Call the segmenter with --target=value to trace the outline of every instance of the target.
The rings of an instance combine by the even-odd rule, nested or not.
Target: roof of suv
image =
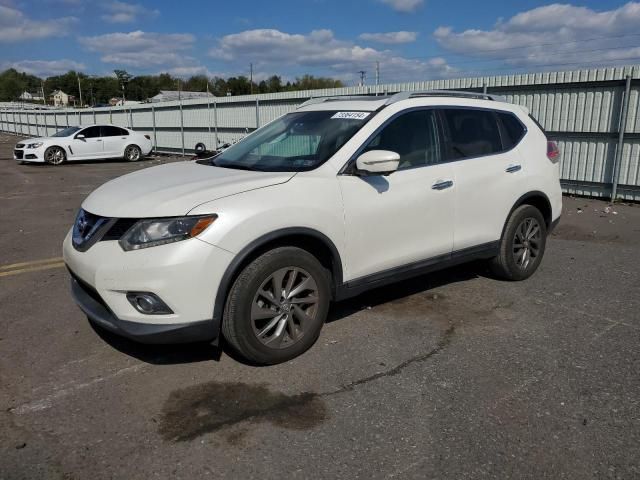
[[[506,103],[505,99],[499,96],[481,93],[446,90],[431,90],[427,91],[416,91],[400,92],[393,95],[371,96],[373,95],[347,96],[319,97],[310,99],[299,106],[298,109],[313,110],[332,110],[337,108],[341,110],[368,111],[377,111],[387,106],[404,100],[429,97],[438,98],[453,98],[461,100],[473,100],[490,101]]]

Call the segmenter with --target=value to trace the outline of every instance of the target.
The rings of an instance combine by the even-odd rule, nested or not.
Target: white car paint
[[[45,152],[51,147],[59,147],[64,149],[66,161],[117,158],[123,158],[128,145],[135,145],[140,148],[142,156],[148,155],[152,150],[153,146],[149,137],[129,129],[112,125],[100,124],[102,125],[88,125],[80,127],[71,127],[79,130],[63,136],[29,138],[18,142],[14,150],[14,160],[21,162],[34,162],[41,163],[45,162]],[[86,136],[78,139],[78,135],[85,135],[89,132],[95,132],[97,127],[100,131],[99,136]],[[114,127],[121,132],[117,135],[104,135],[104,133],[115,133]]]
[[[227,169],[191,162],[154,167],[123,176],[100,187],[83,202],[82,208],[95,215],[120,218],[148,218],[214,214],[218,216],[214,223],[195,238],[140,250],[124,251],[116,240],[98,241],[86,251],[79,251],[72,244],[72,231],[67,235],[63,247],[64,258],[69,268],[79,279],[97,292],[115,317],[145,325],[182,326],[212,318],[217,294],[225,273],[233,268],[234,260],[260,239],[286,229],[309,229],[318,233],[335,247],[344,284],[396,268],[499,240],[509,213],[523,195],[538,191],[548,198],[551,221],[560,217],[562,201],[559,179],[559,165],[548,160],[546,138],[521,107],[497,101],[439,96],[403,99],[384,107],[385,98],[353,101],[328,101],[301,107],[298,111],[371,111],[372,118],[327,161],[313,170],[297,172],[262,172]],[[401,170],[387,176],[365,176],[346,174],[343,169],[360,149],[386,122],[410,109],[446,106],[512,112],[526,128],[526,135],[514,149],[503,153]],[[139,313],[126,299],[126,291],[154,292],[159,295],[175,313],[170,315],[147,315]],[[522,169],[512,174],[505,170],[512,165],[520,165]],[[434,189],[443,182],[451,182],[450,188]]]

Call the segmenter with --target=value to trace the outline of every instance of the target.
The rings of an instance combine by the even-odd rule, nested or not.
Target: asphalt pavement
[[[61,261],[61,244],[84,197],[103,182],[125,173],[180,158],[157,157],[136,163],[112,161],[49,166],[16,164],[10,154],[17,137],[0,134],[0,479],[207,478],[269,479],[274,478],[572,478],[640,478],[640,206],[566,197],[562,222],[549,241],[541,269],[529,280],[513,284],[492,279],[481,262],[462,266],[376,290],[334,305],[319,340],[306,354],[286,364],[260,368],[242,364],[230,351],[205,344],[153,347],[140,345],[94,330],[70,298],[67,273]]]

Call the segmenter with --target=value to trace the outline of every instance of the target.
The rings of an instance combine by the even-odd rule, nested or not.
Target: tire
[[[313,255],[302,249],[294,247],[279,247],[265,253],[245,267],[235,281],[228,295],[223,316],[222,329],[223,336],[233,349],[248,361],[254,364],[270,365],[287,361],[300,355],[310,348],[316,341],[326,318],[330,302],[330,274]],[[282,300],[288,294],[288,299]]]
[[[66,161],[66,154],[63,148],[57,146],[53,146],[46,149],[44,155],[45,162],[51,165],[60,165]]]
[[[140,148],[136,145],[129,145],[125,148],[124,155],[124,159],[128,161],[133,162],[140,160],[142,157],[142,152]]]
[[[491,260],[490,267],[493,273],[499,278],[511,281],[520,281],[528,278],[536,271],[542,260],[546,246],[547,232],[546,224],[541,213],[536,207],[529,205],[522,205],[513,211],[506,223],[500,245],[500,254]]]

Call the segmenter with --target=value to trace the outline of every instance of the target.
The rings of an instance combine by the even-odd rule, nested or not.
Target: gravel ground
[[[516,284],[497,281],[488,276],[482,263],[463,266],[380,289],[334,305],[320,339],[308,353],[284,365],[253,368],[206,344],[171,347],[142,346],[93,330],[69,296],[68,275],[60,263],[61,243],[84,196],[106,180],[131,171],[178,159],[165,157],[132,164],[117,162],[67,164],[59,167],[18,165],[10,156],[17,137],[0,136],[0,478],[244,478],[640,478],[640,206],[609,204],[599,201],[566,197],[563,220],[549,241],[543,265],[531,279]],[[46,260],[20,267],[6,265]]]

